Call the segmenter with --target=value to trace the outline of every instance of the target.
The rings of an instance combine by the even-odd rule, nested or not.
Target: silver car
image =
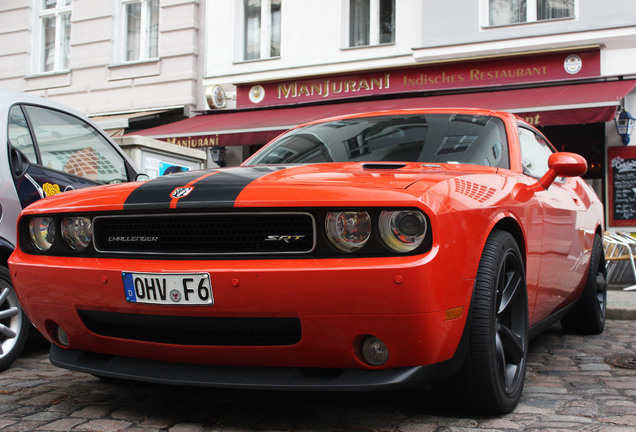
[[[42,98],[0,89],[0,371],[7,369],[21,353],[29,333],[30,323],[20,306],[10,278],[7,261],[16,244],[16,220],[21,210],[36,200],[74,189],[95,185],[130,181],[135,179],[137,173],[132,163],[113,141],[85,116],[65,106]]]

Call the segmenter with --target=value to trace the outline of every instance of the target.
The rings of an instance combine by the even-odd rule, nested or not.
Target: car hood
[[[244,166],[213,170],[200,170],[173,174],[146,181],[82,189],[42,200],[29,207],[34,209],[44,205],[50,211],[57,207],[61,210],[71,207],[75,210],[88,209],[97,211],[106,210],[122,210],[186,208],[259,207],[274,206],[342,205],[346,203],[361,205],[376,205],[383,202],[410,201],[432,187],[451,178],[462,176],[497,172],[497,168],[466,165],[419,163],[403,163],[353,162],[349,163],[328,163],[292,166],[275,165],[261,166]]]

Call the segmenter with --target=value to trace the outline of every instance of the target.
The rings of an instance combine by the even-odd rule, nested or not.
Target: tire
[[[525,274],[523,262],[519,248],[514,238],[508,232],[495,230],[490,235],[484,248],[477,273],[474,287],[467,354],[462,366],[457,373],[437,385],[438,389],[445,388],[444,392],[451,403],[466,410],[481,414],[503,414],[513,411],[520,399],[524,384],[526,371],[528,350],[528,306]]]
[[[28,337],[30,323],[20,305],[16,294],[11,282],[10,275],[8,269],[0,266],[0,371],[7,369],[17,358],[21,353]]]
[[[604,330],[606,317],[607,291],[607,276],[605,264],[603,245],[600,235],[596,234],[594,240],[585,288],[579,300],[562,320],[561,323],[564,330],[571,333],[595,335],[593,334],[599,334]]]

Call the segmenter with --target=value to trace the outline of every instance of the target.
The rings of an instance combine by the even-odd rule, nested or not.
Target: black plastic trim
[[[438,378],[445,370],[449,361],[431,365],[380,370],[346,369],[314,369],[290,368],[217,366],[184,364],[100,354],[82,351],[66,350],[52,344],[50,354],[50,361],[54,366],[92,374],[96,376],[164,384],[243,389],[331,391],[357,391],[380,390],[406,387]]]

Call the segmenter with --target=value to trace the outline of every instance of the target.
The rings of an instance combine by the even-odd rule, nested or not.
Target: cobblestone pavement
[[[55,368],[48,363],[46,344],[34,343],[12,368],[0,374],[0,431],[150,431],[157,430],[174,432],[197,431],[411,431],[567,431],[636,431],[636,369],[614,367],[605,361],[617,355],[625,355],[627,366],[636,366],[636,321],[609,320],[603,335],[585,337],[565,334],[556,326],[531,342],[529,368],[523,398],[514,413],[497,417],[465,417],[460,413],[445,411],[436,404],[435,394],[425,388],[385,392],[351,393],[260,392],[177,387],[125,382],[103,381],[89,375]]]

